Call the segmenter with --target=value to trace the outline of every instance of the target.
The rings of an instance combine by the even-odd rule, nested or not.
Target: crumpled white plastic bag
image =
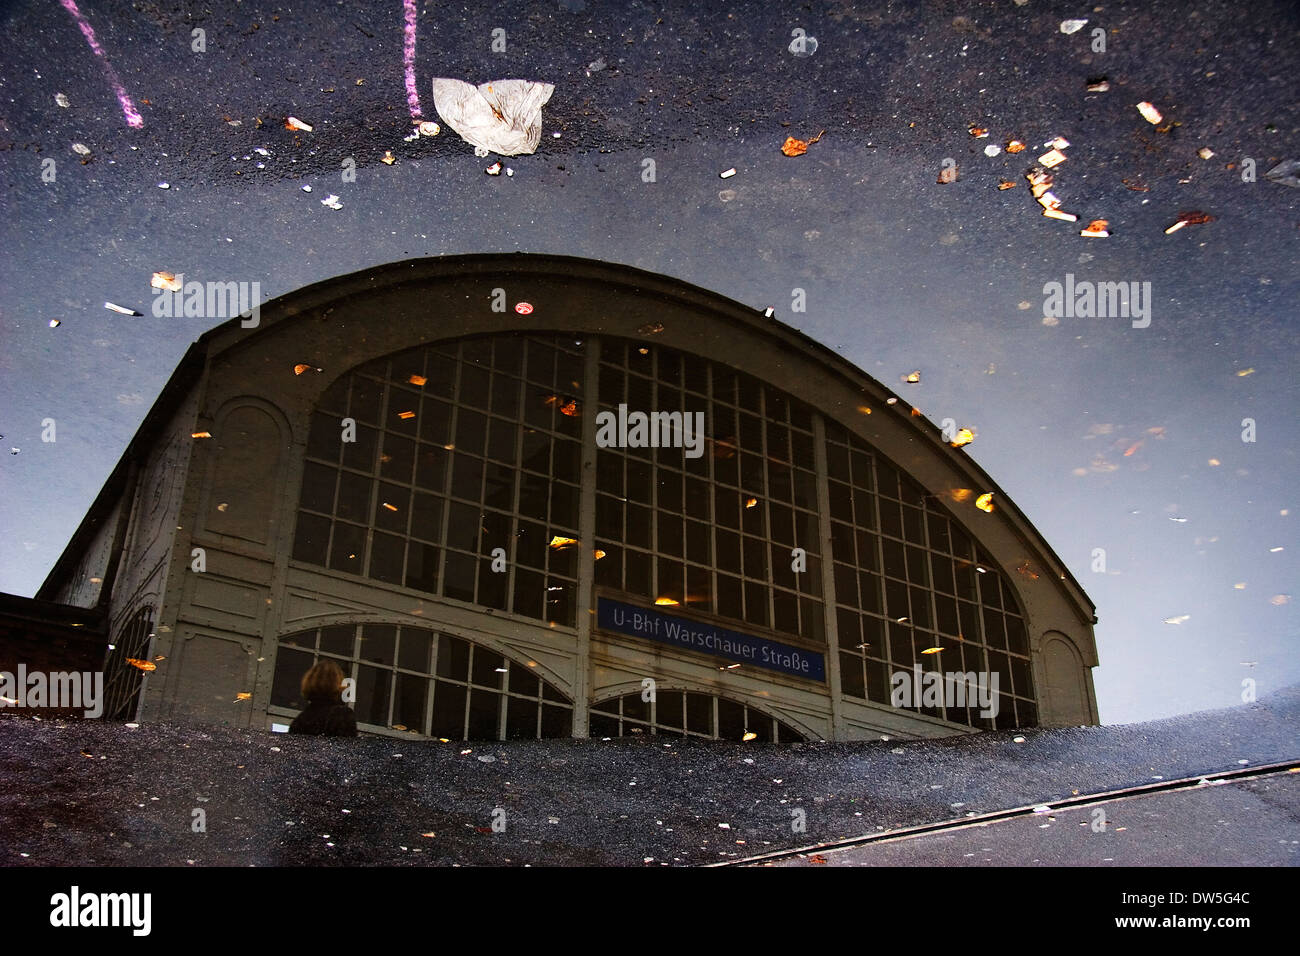
[[[477,86],[453,78],[434,78],[433,83],[434,104],[439,116],[456,132],[471,145],[505,156],[534,153],[540,141],[542,108],[555,90],[552,84],[513,79],[493,81]]]

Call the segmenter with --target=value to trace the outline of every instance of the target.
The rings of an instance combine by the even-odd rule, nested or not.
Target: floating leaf
[[[245,701],[251,699],[252,694],[248,692],[239,692],[236,696],[236,701]]]
[[[978,509],[990,514],[994,509],[992,492],[988,492],[981,495],[976,499],[975,505]]]
[[[171,292],[182,292],[183,284],[175,275],[169,272],[159,271],[153,273],[151,277],[151,287],[165,290]]]
[[[966,426],[958,429],[950,445],[955,448],[962,447],[972,442],[976,436],[974,431]]]
[[[1161,113],[1154,105],[1146,101],[1136,104],[1136,107],[1144,118],[1154,126],[1162,122],[1163,118]]]
[[[824,134],[824,129],[814,137],[807,141],[798,139],[792,136],[788,136],[781,148],[782,153],[789,157],[794,157],[805,154],[809,146],[819,141]]]

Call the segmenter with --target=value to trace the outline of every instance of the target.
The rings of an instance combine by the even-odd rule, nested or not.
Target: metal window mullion
[[[589,736],[589,723],[591,687],[590,648],[595,605],[594,592],[594,557],[596,533],[595,520],[597,480],[596,417],[594,410],[599,406],[599,383],[601,348],[600,337],[584,337],[583,414],[580,419],[581,425],[578,529],[579,550],[575,604],[576,657],[571,736],[577,737]],[[541,714],[539,702],[539,735]],[[539,701],[543,694],[539,688]],[[625,501],[624,520],[627,510]]]
[[[438,545],[441,552],[435,594],[439,596],[444,596],[445,581],[449,550],[447,545],[452,497],[451,493],[455,456],[455,440],[459,418],[460,402],[461,343],[457,342],[454,359],[454,378],[449,425],[448,444],[452,445],[448,457],[443,489],[442,520]]]
[[[514,477],[511,507],[511,525],[514,530],[507,567],[507,608],[511,613],[515,612],[515,590],[519,527],[522,518],[520,506],[521,487],[523,480],[523,466],[522,449],[525,431],[525,405],[527,388],[524,376],[527,372],[527,339],[524,339],[524,360],[521,364],[521,376],[516,382],[519,410],[515,419],[516,431],[514,446]],[[487,427],[491,430],[491,418]],[[498,374],[494,368],[492,374]]]
[[[823,615],[826,640],[832,728],[833,739],[843,739],[844,733],[838,630],[837,600],[834,577],[835,556],[832,549],[828,464],[824,421],[820,412],[813,410],[813,437],[819,519],[818,523],[821,560]]]

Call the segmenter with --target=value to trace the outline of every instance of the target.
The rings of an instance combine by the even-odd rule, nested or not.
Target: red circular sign
[[[525,315],[529,314],[533,312],[533,306],[527,302],[518,302],[515,307],[515,311],[520,314]]]

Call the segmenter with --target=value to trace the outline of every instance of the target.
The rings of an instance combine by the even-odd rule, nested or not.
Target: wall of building
[[[291,306],[263,308],[263,327],[252,334],[231,325],[211,334],[209,364],[192,409],[184,414],[140,482],[148,505],[131,540],[138,567],[122,582],[123,612],[147,593],[155,594],[161,608],[155,652],[167,659],[148,680],[145,715],[266,726],[278,638],[322,623],[417,620],[543,665],[551,682],[578,699],[574,733],[585,732],[585,703],[639,685],[649,664],[673,685],[760,700],[776,717],[814,738],[952,734],[965,731],[945,722],[840,697],[832,681],[820,690],[792,677],[724,674],[708,660],[599,633],[581,612],[575,628],[548,628],[534,621],[484,614],[438,598],[312,568],[291,567],[292,534],[311,413],[326,386],[345,369],[428,341],[494,332],[561,330],[639,337],[651,326],[655,343],[739,366],[848,426],[929,489],[971,486],[973,477],[938,440],[885,401],[887,391],[833,370],[797,336],[718,298],[668,283],[651,290],[614,281],[619,273],[594,263],[557,274],[544,264],[531,271],[501,257],[458,270],[445,262],[426,267],[422,280],[406,287],[400,280],[412,270],[389,269],[371,282],[355,279],[347,297],[330,284],[296,293]],[[990,516],[971,507],[953,513],[988,550],[1015,586],[1029,628],[1042,725],[1096,722],[1090,667],[1097,664],[1090,619],[1076,586],[1035,546],[1033,529],[1013,509],[1001,507]],[[496,288],[535,306],[530,320],[490,309]],[[192,442],[184,415],[216,437]],[[206,570],[191,571],[190,552],[203,548]]]

